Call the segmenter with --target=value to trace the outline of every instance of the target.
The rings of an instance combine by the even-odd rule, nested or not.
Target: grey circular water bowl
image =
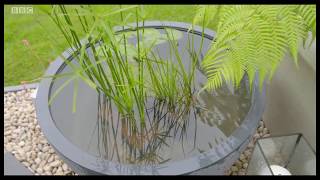
[[[223,106],[224,108],[218,111],[234,112],[229,116],[220,112],[220,121],[209,122],[211,118],[204,120],[198,121],[195,116],[195,121],[190,121],[200,129],[193,137],[190,132],[186,137],[194,138],[193,146],[191,153],[185,156],[178,156],[182,153],[172,151],[173,154],[177,154],[179,159],[167,161],[163,163],[143,164],[121,163],[96,154],[99,148],[95,149],[98,144],[96,138],[90,139],[89,133],[96,132],[95,128],[96,126],[92,119],[97,110],[96,104],[97,99],[95,91],[84,85],[79,86],[77,102],[77,109],[76,113],[72,114],[72,85],[67,85],[57,97],[53,104],[49,106],[48,102],[53,92],[66,80],[60,79],[45,78],[40,82],[36,99],[36,111],[40,126],[44,134],[48,141],[63,160],[78,174],[132,175],[171,175],[194,174],[200,174],[223,175],[225,172],[240,155],[255,132],[262,115],[264,109],[265,93],[265,87],[259,92],[258,78],[256,78],[251,95],[244,81],[246,92],[249,94],[247,100],[248,109],[242,110],[238,100]],[[186,34],[191,24],[176,22],[168,22],[150,21],[144,23],[144,28],[156,29],[160,31],[164,28],[172,28]],[[64,72],[71,71],[61,58],[57,58],[50,66],[45,75],[55,75]],[[202,55],[209,49],[210,43],[216,34],[209,29],[205,29],[204,34],[205,39],[203,48]],[[196,26],[191,33],[195,34],[196,47],[200,43],[202,28]],[[72,63],[74,59],[70,54],[72,49],[68,49],[61,55]],[[215,134],[210,134],[211,130],[221,136],[211,140],[214,145],[205,138],[217,136]],[[224,98],[217,95],[210,95],[217,101]],[[186,42],[184,35],[178,43]],[[169,157],[174,156],[169,153],[164,154]],[[115,31],[120,31],[121,27],[117,27]],[[166,150],[171,153],[169,145]],[[225,87],[222,91],[229,89]],[[143,27],[140,22],[139,27]],[[204,151],[199,150],[204,147]],[[230,95],[231,99],[234,95]],[[233,120],[236,116],[237,120]],[[226,118],[221,120],[221,117]]]

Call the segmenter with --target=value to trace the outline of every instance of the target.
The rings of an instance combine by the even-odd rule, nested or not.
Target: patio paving
[[[4,152],[4,175],[33,175],[33,173],[29,170],[20,162],[9,152]]]

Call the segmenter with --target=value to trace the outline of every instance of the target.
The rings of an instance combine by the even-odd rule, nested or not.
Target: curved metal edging
[[[225,143],[220,144],[220,148],[224,148],[224,152],[219,152],[219,147],[193,157],[179,161],[164,164],[147,166],[143,165],[122,164],[95,157],[83,151],[70,142],[56,127],[50,113],[48,102],[50,89],[52,84],[52,78],[47,78],[40,81],[36,99],[36,111],[40,126],[44,134],[49,142],[67,162],[76,164],[79,173],[102,174],[114,174],[129,175],[140,174],[151,175],[164,174],[168,175],[185,174],[191,173],[213,165],[217,162],[222,160],[235,151],[253,134],[262,115],[264,107],[265,95],[265,87],[260,93],[258,90],[258,78],[256,78],[254,85],[252,99],[252,105],[244,121],[236,131],[227,139]],[[160,21],[148,21],[144,23],[144,27],[153,28],[161,28],[165,27],[179,29],[177,30],[187,31],[191,26],[190,24],[178,22]],[[46,72],[46,75],[54,75],[59,71],[60,67],[64,64],[63,60],[59,57],[51,64]],[[204,30],[205,37],[212,40],[215,35],[215,32],[208,29]],[[197,34],[201,34],[202,28],[198,26],[195,26],[192,32]],[[71,47],[62,53],[65,58],[70,59],[69,51],[73,49]],[[136,27],[133,23],[125,28]],[[122,30],[122,27],[116,27],[115,31]],[[142,27],[142,23],[139,23],[138,27]]]

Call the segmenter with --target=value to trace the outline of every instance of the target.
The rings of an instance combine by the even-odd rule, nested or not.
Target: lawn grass
[[[41,77],[44,73],[50,62],[52,61],[68,47],[67,44],[62,35],[51,19],[38,8],[50,9],[50,6],[46,5],[33,5],[33,14],[11,14],[11,9],[12,5],[5,5],[4,12],[4,86],[17,85],[24,81],[30,81]],[[162,20],[171,21],[192,22],[196,10],[196,6],[192,5],[146,5],[145,9],[148,15],[148,20]],[[120,7],[117,5],[93,5],[92,7],[96,13],[100,14],[109,12]],[[23,40],[27,40],[31,44],[27,47],[23,44]],[[116,22],[121,18],[115,15],[112,19]],[[129,20],[134,22],[134,16]],[[80,27],[80,22],[75,25]]]

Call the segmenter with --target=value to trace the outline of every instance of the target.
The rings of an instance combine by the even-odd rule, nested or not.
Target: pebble
[[[254,148],[254,143],[252,141],[248,144],[247,148],[252,149]]]
[[[52,153],[56,153],[55,152],[53,148],[50,148],[49,151],[49,153],[54,154]]]
[[[264,127],[264,122],[262,121],[260,121],[259,124],[260,127]]]
[[[63,175],[63,171],[61,167],[58,167],[57,172],[56,170],[56,175]]]
[[[6,145],[6,150],[10,152],[14,151],[13,150],[13,147],[9,144]]]
[[[250,157],[251,155],[251,151],[249,150],[245,150],[244,153],[245,156]]]
[[[263,137],[263,138],[270,137],[270,134],[265,134]]]
[[[239,160],[237,160],[234,164],[236,167],[241,168],[242,166],[242,162]]]
[[[239,169],[235,166],[232,166],[231,169],[232,172],[237,172],[238,170]]]
[[[47,152],[49,150],[49,146],[44,146],[42,149],[43,152]]]
[[[65,163],[64,165],[63,163],[62,168],[64,171],[68,171],[68,167]]]
[[[55,174],[57,170],[56,166],[54,169],[53,167],[52,173]]]
[[[44,166],[43,170],[44,168],[44,171],[49,172],[51,172],[52,167],[48,165]]]
[[[37,164],[40,164],[41,163],[41,159],[39,158],[37,158],[33,161]]]
[[[17,129],[13,130],[13,133],[20,134],[22,131],[22,129]]]
[[[58,167],[60,165],[60,161],[58,160],[53,161],[51,164],[50,162],[50,166],[54,167]]]
[[[54,160],[54,156],[52,155],[48,158],[47,162],[50,163]]]
[[[11,134],[12,132],[13,131],[9,130],[4,132],[4,136],[7,136]]]
[[[46,161],[41,161],[41,164],[40,162],[39,166],[44,167],[46,163]]]
[[[23,148],[24,152],[29,153],[31,152],[29,151],[33,148],[29,145],[27,146],[26,146]]]
[[[244,161],[246,158],[244,154],[240,154],[240,158],[238,158],[242,161]]]
[[[9,120],[10,116],[9,114],[4,114],[4,120]]]
[[[25,144],[24,140],[23,142],[22,140],[18,145],[21,147],[23,147]]]
[[[243,165],[244,166],[242,167],[246,169],[248,167],[248,163],[244,163]]]
[[[42,168],[38,168],[36,171],[37,173],[42,174],[43,173],[43,169]]]
[[[31,168],[34,172],[35,168],[36,170],[38,166],[36,164],[32,164],[31,167]]]
[[[18,149],[17,152],[23,159],[25,155],[25,152],[22,150],[24,149]]]
[[[260,133],[259,135],[258,133],[254,135],[253,138],[253,139],[257,139],[260,138]]]

